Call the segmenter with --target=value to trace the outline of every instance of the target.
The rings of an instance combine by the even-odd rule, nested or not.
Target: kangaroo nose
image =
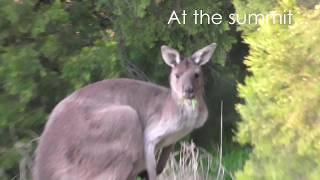
[[[194,92],[192,87],[187,87],[185,90],[186,93],[191,94]]]
[[[185,95],[186,97],[191,99],[194,98],[194,89],[191,87],[186,87],[185,90]]]

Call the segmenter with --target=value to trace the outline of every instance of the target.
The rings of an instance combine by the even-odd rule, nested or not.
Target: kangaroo
[[[176,50],[166,46],[161,46],[161,52],[164,62],[171,67],[170,80],[170,89],[165,87],[142,81],[127,79],[113,79],[100,81],[89,85],[73,93],[61,101],[53,110],[41,136],[36,152],[35,162],[33,174],[34,180],[133,180],[140,174],[147,172],[147,179],[154,180],[163,169],[170,153],[178,140],[190,133],[193,129],[201,127],[206,121],[208,114],[207,108],[203,98],[204,92],[203,74],[200,68],[209,61],[216,47],[215,42],[195,52],[191,57],[185,58]],[[163,150],[157,163],[155,153],[161,149]]]

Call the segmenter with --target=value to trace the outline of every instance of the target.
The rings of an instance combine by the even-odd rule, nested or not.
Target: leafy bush
[[[271,10],[281,13],[284,10],[292,9],[294,13],[294,23],[291,25],[272,25],[271,22],[260,24],[258,30],[254,31],[249,30],[245,31],[245,40],[250,46],[250,53],[245,62],[249,69],[252,75],[246,78],[245,83],[239,86],[240,95],[245,101],[243,105],[238,105],[238,109],[243,119],[238,128],[237,138],[240,143],[250,143],[253,147],[253,151],[243,170],[236,174],[238,180],[255,179],[276,179],[280,180],[293,179],[313,179],[315,180],[320,178],[320,114],[320,43],[320,9],[318,5],[313,9],[307,9],[298,5],[292,1],[278,1]],[[235,7],[238,8],[245,8],[243,6]],[[247,5],[250,10],[250,4]]]

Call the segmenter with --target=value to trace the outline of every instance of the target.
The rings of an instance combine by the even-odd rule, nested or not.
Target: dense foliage
[[[159,50],[160,45],[167,44],[178,49],[187,54],[212,42],[217,42],[218,46],[214,59],[215,65],[211,64],[207,70],[209,75],[207,82],[209,91],[207,95],[211,105],[211,122],[215,120],[214,112],[219,110],[219,102],[226,97],[227,112],[232,121],[237,118],[233,108],[235,92],[234,85],[240,73],[238,66],[224,60],[236,39],[226,22],[214,26],[196,26],[189,22],[188,25],[166,24],[172,10],[179,12],[183,10],[202,9],[212,12],[228,13],[232,10],[231,3],[217,0],[209,2],[205,0],[196,1],[188,0],[184,1],[140,0],[131,1],[105,0],[77,1],[71,0],[65,1],[51,0],[0,0],[0,7],[0,138],[0,179],[9,179],[18,174],[19,164],[21,176],[25,171],[21,168],[30,166],[29,162],[32,151],[30,140],[39,136],[48,115],[56,103],[71,92],[89,83],[103,79],[122,76],[153,81],[162,84],[166,84],[168,71],[160,57]],[[210,140],[215,127],[209,124],[203,135],[197,135],[198,139]]]
[[[239,130],[237,136],[238,140],[243,143],[250,143],[253,147],[253,151],[243,170],[236,174],[238,180],[257,179],[276,179],[280,180],[305,179],[320,179],[320,146],[319,142],[320,136],[320,52],[320,10],[319,5],[308,9],[302,4],[291,1],[280,0],[267,7],[250,7],[254,5],[264,6],[263,1],[257,1],[253,4],[249,1],[235,0],[236,8],[243,12],[259,9],[263,12],[269,13],[272,11],[281,13],[285,10],[292,10],[294,14],[294,23],[290,25],[272,25],[271,22],[261,24],[257,27],[244,27],[245,33],[245,40],[250,46],[250,52],[245,62],[252,75],[246,78],[244,84],[239,86],[240,95],[245,101],[244,105],[239,105],[238,108],[243,120],[239,125]]]

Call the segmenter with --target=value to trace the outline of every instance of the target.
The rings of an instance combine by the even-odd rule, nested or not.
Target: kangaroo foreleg
[[[166,165],[166,164],[171,152],[174,150],[175,144],[173,144],[163,148],[158,161],[156,170],[158,175],[161,174]]]
[[[151,180],[156,180],[156,175],[157,177],[156,170],[156,166],[155,149],[155,144],[157,144],[153,141],[146,141],[145,148],[145,152],[146,166],[148,174],[148,179]]]
[[[174,150],[175,144],[173,144],[163,148],[158,161],[157,164],[156,170],[157,174],[157,175],[161,174],[166,165],[166,163],[169,157],[170,153]],[[143,171],[138,175],[141,179],[145,180],[149,180],[147,171]]]

